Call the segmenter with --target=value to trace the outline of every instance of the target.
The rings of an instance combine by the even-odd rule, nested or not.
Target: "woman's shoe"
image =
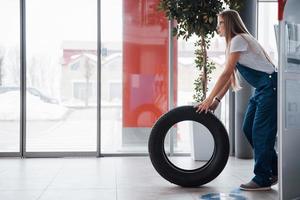
[[[271,186],[276,185],[278,182],[278,176],[273,176],[270,178],[271,182]]]
[[[265,186],[263,187],[259,185],[253,181],[251,180],[250,182],[245,184],[241,184],[240,187],[241,190],[250,191],[264,191],[269,190],[272,188],[269,186]]]

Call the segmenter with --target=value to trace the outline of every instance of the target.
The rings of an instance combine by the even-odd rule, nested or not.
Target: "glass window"
[[[27,112],[27,138],[26,147],[28,152],[82,151],[96,151],[97,139],[97,46],[97,0],[26,0],[27,59]]]
[[[168,24],[163,14],[156,11],[158,0],[112,0],[112,1],[101,1],[101,46],[102,44],[101,82],[101,145],[103,153],[146,153],[149,134],[154,123],[168,108]]]
[[[0,3],[0,25],[1,29],[0,34],[0,128],[1,126],[0,135],[0,152],[19,152],[20,142],[20,28],[20,16],[19,14],[20,8],[18,0],[2,0]]]
[[[195,57],[194,53],[195,49],[194,43],[198,40],[196,36],[193,36],[187,41],[179,39],[178,44],[178,105],[191,105],[197,103],[193,100],[194,88],[194,80],[199,76],[200,72],[195,66]],[[208,95],[210,91],[211,91],[223,69],[225,62],[225,40],[217,35],[211,40],[211,46],[208,52],[208,56],[209,60],[214,61],[216,68],[211,75],[211,80],[208,85]],[[191,142],[197,140],[196,135],[192,133],[195,128],[203,130],[195,125],[190,124],[184,123],[179,124],[176,139],[177,137],[176,143],[177,142],[175,150],[176,152],[189,153],[193,154],[196,146]],[[221,121],[226,125],[228,121],[228,112],[226,112],[228,106],[228,102],[226,102],[226,98],[224,97],[215,113]],[[210,145],[213,146],[212,140],[212,136],[208,135],[207,136],[203,135],[202,140],[205,136],[207,140],[202,145],[207,147],[207,155],[202,156],[212,155],[212,151],[208,144],[212,144]],[[195,143],[200,144],[201,140]]]
[[[111,0],[107,1],[101,1],[101,73],[101,143],[101,153],[120,153],[122,136],[122,106],[123,62],[122,36],[123,32],[122,25],[123,27],[123,15],[122,10],[123,4],[123,0]]]
[[[278,4],[277,2],[259,2],[258,7],[259,8],[258,13],[258,40],[259,42],[264,48],[272,60],[276,67],[278,62],[278,57],[275,33],[275,25],[278,25],[278,16],[277,12],[274,12],[274,10],[277,10]]]

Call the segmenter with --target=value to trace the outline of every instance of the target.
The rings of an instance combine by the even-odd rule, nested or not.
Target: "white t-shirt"
[[[231,39],[230,49],[229,53],[236,52],[240,52],[240,57],[238,61],[239,63],[255,70],[265,72],[269,74],[272,74],[275,70],[273,64],[269,62],[269,61],[266,57],[262,49],[256,40],[251,36],[247,34],[240,34],[238,35],[237,35]]]

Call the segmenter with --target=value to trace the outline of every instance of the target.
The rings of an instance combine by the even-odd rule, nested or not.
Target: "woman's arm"
[[[232,52],[234,53],[230,53],[227,63],[224,70],[218,79],[218,80],[213,88],[213,89],[209,96],[201,103],[198,106],[197,112],[201,112],[204,111],[207,113],[208,110],[214,99],[218,94],[225,94],[229,87],[229,83],[231,78],[234,74],[234,70],[237,62],[238,61],[240,56],[240,52]]]
[[[230,79],[223,88],[214,99],[212,103],[209,108],[209,111],[210,109],[213,113],[216,110],[221,101],[221,100],[225,94],[228,90],[231,84],[231,83]],[[195,107],[197,107],[196,105]]]
[[[213,113],[216,110],[221,101],[221,100],[225,94],[228,90],[231,84],[231,83],[230,79],[223,88],[214,99],[209,108],[209,111],[210,109]],[[196,107],[199,105],[195,106]]]
[[[216,98],[217,97],[220,101],[222,99],[232,84],[232,78],[231,76],[230,80],[228,80],[226,84],[222,89],[215,97]]]

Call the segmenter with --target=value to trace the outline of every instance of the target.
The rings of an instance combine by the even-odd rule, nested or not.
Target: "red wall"
[[[163,13],[159,13],[156,9],[159,0],[123,0],[123,127],[151,127],[158,118],[160,116],[168,110],[168,23]],[[177,49],[176,40],[174,40],[174,81],[175,104],[177,97]]]

